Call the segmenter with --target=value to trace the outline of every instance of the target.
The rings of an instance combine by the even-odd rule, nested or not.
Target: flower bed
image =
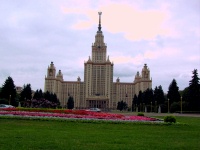
[[[40,109],[29,109],[11,108],[7,108],[5,109],[1,109],[0,111],[0,115],[10,115],[21,116],[40,117],[49,117],[66,118],[70,118],[89,119],[105,120],[109,120],[128,121],[157,121],[157,119],[143,116],[125,116],[120,114],[116,114],[100,112],[94,112],[83,110],[73,110],[55,109],[56,110],[50,109],[43,109],[43,111]]]

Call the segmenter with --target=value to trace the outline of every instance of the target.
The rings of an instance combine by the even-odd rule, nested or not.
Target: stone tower
[[[95,36],[95,41],[92,45],[92,59],[89,57],[88,61],[84,63],[84,77],[86,106],[87,107],[109,108],[112,98],[111,93],[112,89],[113,77],[113,63],[110,62],[109,57],[108,55],[107,57],[107,47],[105,43],[104,42],[104,38],[103,33],[101,30],[101,12],[99,12],[99,23],[98,30]]]

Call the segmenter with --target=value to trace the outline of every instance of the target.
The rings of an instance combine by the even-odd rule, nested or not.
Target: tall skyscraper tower
[[[85,92],[86,106],[89,107],[97,107],[101,108],[102,107],[107,107],[108,109],[110,103],[109,103],[112,97],[111,94],[112,90],[113,76],[113,65],[110,61],[108,56],[107,55],[107,47],[105,43],[104,42],[104,38],[103,33],[101,30],[101,12],[99,12],[99,23],[98,30],[95,37],[95,41],[92,45],[92,58],[89,57],[88,61],[84,63],[84,74]]]

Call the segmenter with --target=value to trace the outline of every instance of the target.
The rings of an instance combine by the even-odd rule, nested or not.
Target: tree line
[[[139,91],[138,95],[133,95],[132,106],[132,111],[146,111],[153,112],[157,112],[160,105],[162,112],[176,112],[181,110],[186,111],[200,111],[200,87],[198,73],[196,68],[192,73],[192,78],[189,82],[189,86],[184,89],[183,91],[179,91],[179,88],[175,79],[173,79],[169,86],[166,96],[163,91],[162,86],[156,86],[154,90],[148,88],[145,92]],[[31,84],[24,85],[22,91],[18,94],[17,94],[13,79],[9,76],[5,81],[3,85],[0,89],[0,104],[9,104],[15,106],[19,106],[19,103],[23,107],[30,107],[55,108],[60,107],[60,102],[55,93],[51,93],[47,91],[42,93],[42,89],[38,90],[33,94],[32,93]],[[66,107],[69,109],[74,109],[74,100],[72,96],[69,96],[68,98]],[[122,101],[118,102],[117,109],[121,110],[125,110],[128,108],[126,102]]]
[[[173,79],[169,86],[168,91],[166,95],[164,93],[161,85],[157,87],[157,85],[154,90],[150,89],[148,89],[144,92],[140,91],[138,95],[134,95],[132,103],[132,111],[137,111],[158,112],[158,108],[160,107],[163,113],[164,112],[172,112],[189,111],[193,111],[199,112],[200,110],[200,87],[198,73],[196,68],[192,73],[192,80],[189,81],[189,86],[184,89],[183,91],[179,91],[179,88],[175,79]],[[125,110],[128,108],[126,102],[123,102],[123,100],[119,102],[118,101],[117,109],[121,110]]]
[[[60,108],[60,102],[55,93],[51,93],[48,91],[44,92],[40,89],[41,90],[37,90],[33,93],[32,88],[31,90],[31,85],[29,84],[24,85],[21,92],[18,94],[16,90],[16,87],[12,78],[12,77],[9,76],[5,81],[3,85],[0,89],[0,104],[7,104],[15,106],[38,108]],[[70,97],[68,98],[66,107],[69,109],[73,109],[74,107],[74,100],[72,96],[68,96]]]
[[[17,107],[18,106],[24,107],[43,108],[55,108],[60,107],[60,103],[58,98],[57,98],[56,94],[51,93],[47,91],[48,92],[42,92],[42,90],[36,90],[36,92],[34,93],[32,93],[31,85],[29,84],[23,86],[22,91],[18,94],[16,90],[16,86],[14,84],[13,78],[9,76],[5,81],[1,89],[0,90],[0,103],[12,105]]]

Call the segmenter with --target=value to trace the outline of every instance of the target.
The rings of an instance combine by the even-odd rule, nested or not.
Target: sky
[[[152,88],[161,85],[165,93],[166,93],[171,82],[175,79],[180,90],[182,90],[189,85],[193,70],[197,69],[200,78],[200,0],[100,0],[18,0],[0,0],[0,86],[3,85],[8,76],[12,77],[16,86],[22,86],[30,83],[33,90],[41,89],[44,90],[45,75],[47,74],[47,69],[52,61],[55,65],[56,71],[61,70],[65,81],[76,81],[78,76],[84,81],[84,61],[87,61],[89,56],[91,56],[91,47],[94,42],[96,33],[98,29],[98,12],[102,11],[101,23],[104,36],[104,41],[107,45],[107,54],[114,65],[114,81],[119,77],[121,82],[133,82],[137,71],[141,72],[145,62],[150,70],[150,75],[152,79]]]

